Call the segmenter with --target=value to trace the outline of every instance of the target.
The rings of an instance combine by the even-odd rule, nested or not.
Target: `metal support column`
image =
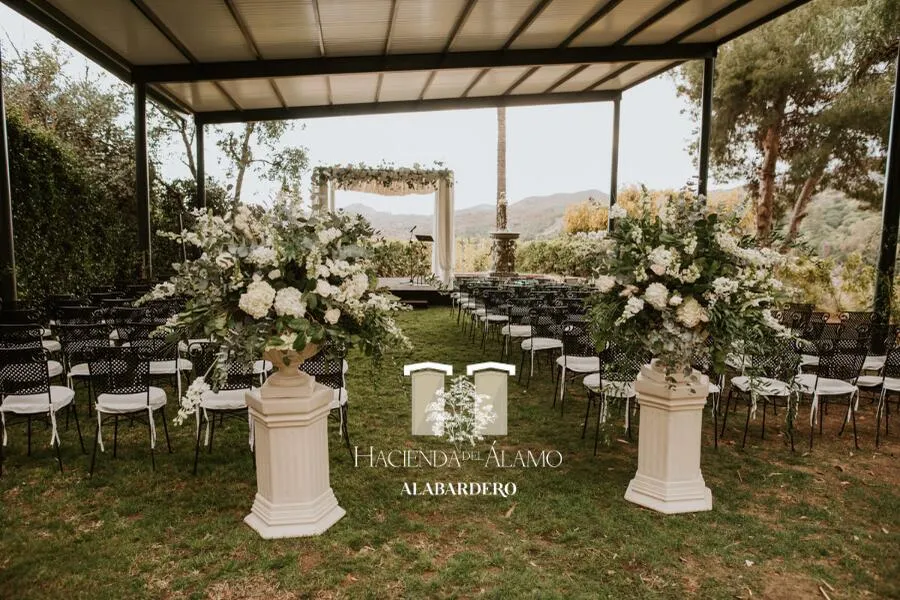
[[[0,298],[2,298],[4,308],[12,308],[16,306],[17,296],[12,200],[5,107],[2,80],[2,56],[0,56]]]
[[[206,186],[205,163],[205,155],[204,140],[205,128],[204,124],[195,118],[196,152],[197,197],[196,202],[198,208],[206,209]]]
[[[882,231],[876,275],[874,306],[874,325],[878,328],[883,328],[889,323],[890,318],[893,283],[897,253],[898,229],[900,222],[900,49],[898,49],[890,130],[886,167],[882,214]]]
[[[712,111],[713,83],[713,78],[715,62],[715,58],[705,58],[704,62],[701,107],[701,124],[699,154],[698,195],[706,197],[708,186],[709,152]]]
[[[146,107],[147,89],[146,84],[138,82],[134,86],[134,123],[135,145],[135,174],[136,178],[135,185],[138,240],[138,248],[144,252],[145,261],[144,278],[149,279],[153,278],[150,212],[150,191],[148,153]]]
[[[618,161],[619,149],[620,111],[621,95],[613,100],[613,123],[612,138],[611,161],[609,203],[611,208],[616,203],[617,197]]]

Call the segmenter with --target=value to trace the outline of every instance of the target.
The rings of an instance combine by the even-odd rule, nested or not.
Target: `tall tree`
[[[896,48],[900,27],[896,0],[817,0],[743,36],[720,49],[714,90],[711,157],[718,176],[727,180],[744,179],[755,201],[758,237],[769,241],[777,218],[793,205],[788,237],[796,236],[812,195],[826,184],[868,201],[877,197],[879,185],[871,176],[884,160],[890,95],[884,83],[892,76],[888,48]],[[689,64],[680,72],[678,92],[698,104],[703,72],[698,64]],[[696,121],[700,116],[697,108],[690,109]]]

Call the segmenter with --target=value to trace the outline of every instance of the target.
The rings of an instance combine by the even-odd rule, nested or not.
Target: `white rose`
[[[287,287],[278,291],[275,297],[274,304],[274,309],[279,316],[303,317],[306,310],[306,305],[303,301],[301,292],[293,287]]]
[[[330,296],[333,292],[333,288],[330,283],[323,279],[318,279],[316,285],[315,292],[322,297],[326,297]]]
[[[247,291],[239,298],[239,308],[251,316],[257,319],[265,317],[272,305],[276,295],[275,289],[268,283],[264,281],[254,281],[247,286]]]
[[[668,299],[668,289],[661,283],[651,283],[645,291],[644,298],[648,304],[657,310],[661,311],[665,309]]]
[[[676,309],[676,320],[681,323],[686,327],[691,329],[696,327],[702,321],[708,321],[708,316],[703,308],[695,298],[689,297]]]
[[[324,316],[325,321],[330,324],[336,324],[340,317],[340,310],[336,308],[331,308],[326,311]]]
[[[598,291],[602,293],[608,293],[614,288],[616,284],[616,280],[614,277],[606,275],[600,275],[595,281],[595,286]]]
[[[280,278],[282,274],[280,270],[278,269],[272,269],[268,274],[268,278],[272,280],[278,279]]]

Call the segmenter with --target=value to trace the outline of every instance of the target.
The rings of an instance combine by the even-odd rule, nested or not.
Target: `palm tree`
[[[505,230],[507,226],[506,181],[506,114],[505,107],[497,107],[497,114],[498,135],[497,142],[497,188],[496,229],[499,231]]]

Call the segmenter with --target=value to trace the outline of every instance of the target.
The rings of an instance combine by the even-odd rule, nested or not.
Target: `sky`
[[[455,204],[458,209],[496,201],[496,109],[473,109],[467,110],[310,119],[298,122],[282,142],[308,148],[311,166],[362,162],[373,166],[385,161],[402,167],[418,163],[426,167],[438,160],[455,173]],[[608,193],[611,167],[612,103],[597,103],[507,108],[507,197],[512,203],[529,196],[597,189]],[[685,101],[677,97],[673,78],[664,74],[624,93],[621,104],[619,160],[619,185],[642,184],[652,188],[680,187],[697,173],[687,147],[697,134],[687,113]],[[359,202],[385,212],[433,214],[433,196],[383,197],[339,190],[335,196],[338,209]],[[6,6],[0,4],[0,34],[5,47],[29,48],[36,43],[50,44],[54,37]],[[251,174],[245,184],[243,198],[249,202],[268,203],[277,187]],[[165,178],[186,177],[190,173],[183,163],[183,146],[175,142],[166,150],[163,174]],[[224,180],[226,172],[214,144],[208,139],[206,165],[210,174]],[[75,73],[87,67],[103,71],[74,51],[69,67]],[[308,173],[302,186],[305,196],[309,191]]]

